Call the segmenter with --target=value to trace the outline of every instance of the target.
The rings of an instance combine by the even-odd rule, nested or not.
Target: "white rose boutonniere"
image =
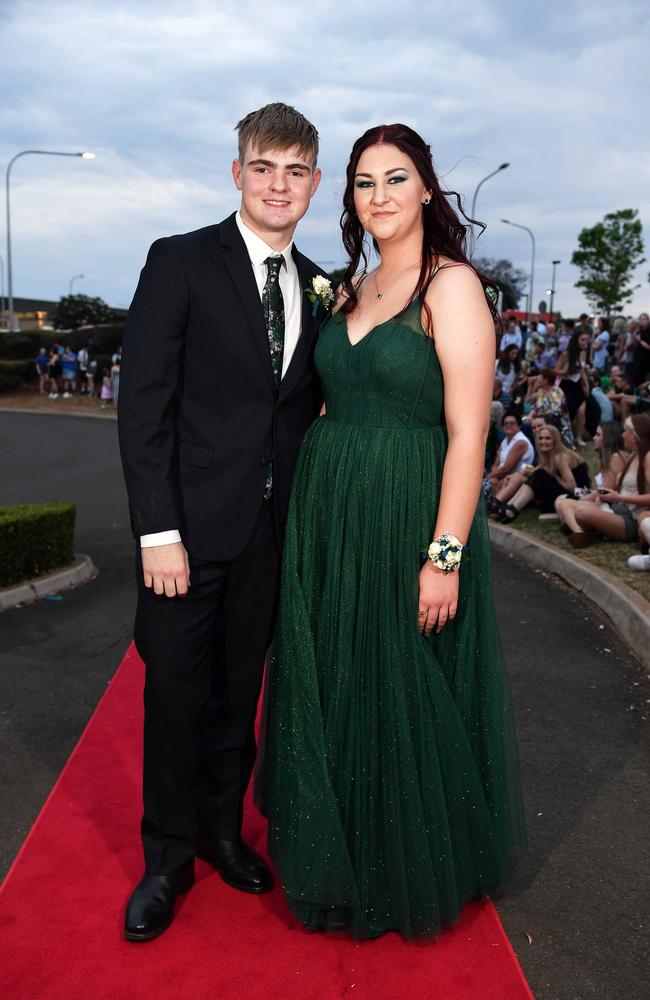
[[[317,275],[312,279],[309,287],[305,289],[307,296],[313,307],[313,315],[315,316],[320,303],[326,308],[333,302],[335,297],[330,280],[321,275]]]

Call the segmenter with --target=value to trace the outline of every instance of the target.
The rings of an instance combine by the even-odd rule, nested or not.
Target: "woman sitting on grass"
[[[580,531],[575,518],[575,509],[582,500],[593,502],[598,498],[598,489],[616,489],[619,477],[631,456],[625,451],[623,432],[623,425],[615,421],[601,423],[597,428],[593,440],[594,447],[599,457],[599,467],[594,476],[596,490],[579,501],[567,496],[559,496],[555,503],[555,509],[562,522],[562,528],[567,534]]]
[[[539,505],[541,517],[554,514],[554,504],[558,497],[573,494],[576,489],[589,489],[589,473],[586,464],[577,453],[570,450],[563,443],[558,429],[551,425],[546,425],[539,430],[536,436],[536,447],[539,458],[537,467],[522,470],[527,480],[519,486],[510,503],[502,504],[499,520],[503,523],[509,523],[514,520],[525,506],[535,499]]]
[[[610,540],[630,542],[638,539],[639,525],[650,543],[650,526],[644,512],[650,511],[650,414],[637,414],[626,419],[623,431],[623,440],[625,447],[631,454],[616,481],[616,489],[605,485],[572,507],[561,506],[561,515],[571,531],[567,538],[576,549],[585,547],[595,540],[596,531]]]

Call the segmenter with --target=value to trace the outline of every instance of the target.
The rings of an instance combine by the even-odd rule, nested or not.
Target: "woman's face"
[[[593,444],[596,449],[601,450],[603,445],[602,427],[599,424],[593,437]]]
[[[650,323],[650,319],[647,313],[641,313],[639,316],[639,326],[643,329],[647,328]]]
[[[541,429],[537,434],[537,439],[536,437],[538,451],[545,453],[551,451],[553,447],[553,438],[551,432],[547,429]]]
[[[628,418],[625,422],[623,430],[623,440],[626,451],[634,451],[636,446],[636,438],[631,420]]]
[[[590,338],[588,333],[584,333],[580,335],[578,343],[579,343],[580,350],[587,350],[589,346]]]
[[[503,429],[505,434],[507,438],[511,438],[518,432],[519,428],[517,421],[514,417],[510,416],[504,418],[503,425]]]
[[[535,417],[532,422],[532,426],[534,434],[537,434],[542,428],[546,426],[545,418],[541,417]]]
[[[412,160],[395,146],[387,143],[379,143],[370,147],[363,152],[357,165],[354,183],[354,204],[359,219],[366,231],[380,242],[401,238],[422,227],[422,204],[425,197],[430,196]]]
[[[517,346],[513,345],[508,350],[508,356],[511,363],[515,363],[519,356],[519,350]]]

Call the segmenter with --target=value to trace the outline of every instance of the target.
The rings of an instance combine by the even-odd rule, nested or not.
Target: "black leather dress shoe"
[[[212,865],[220,874],[223,880],[230,886],[243,892],[256,893],[266,893],[274,888],[274,880],[272,874],[260,856],[240,839],[232,840],[202,841],[199,847],[198,857]]]
[[[127,940],[138,942],[151,940],[163,933],[172,923],[174,916],[174,904],[177,896],[188,891],[194,883],[194,863],[190,862],[177,872],[169,875],[154,875],[146,872],[134,891],[127,906],[125,922],[124,935]]]

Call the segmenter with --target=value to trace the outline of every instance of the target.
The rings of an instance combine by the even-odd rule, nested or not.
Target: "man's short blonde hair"
[[[238,137],[239,161],[243,165],[246,151],[249,145],[259,151],[272,150],[286,150],[296,145],[313,170],[316,166],[319,148],[318,131],[298,110],[283,103],[273,103],[246,115],[235,127]]]

